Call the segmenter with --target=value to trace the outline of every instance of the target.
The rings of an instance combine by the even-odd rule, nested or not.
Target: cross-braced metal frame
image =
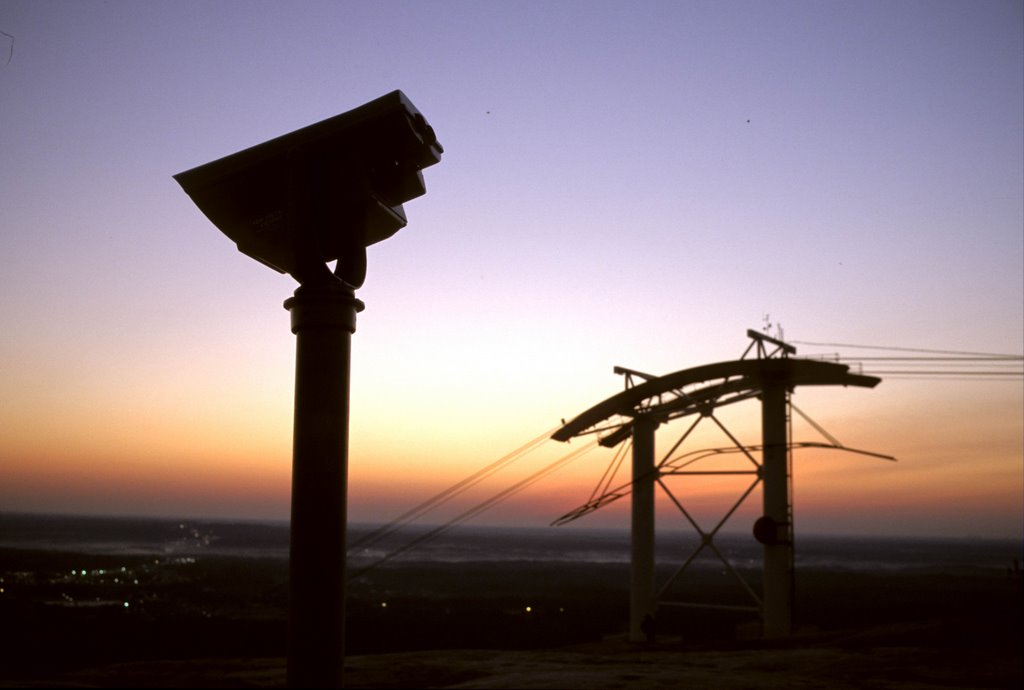
[[[561,441],[588,434],[598,434],[600,444],[609,447],[632,440],[632,480],[626,484],[609,489],[614,473],[610,467],[587,503],[556,520],[554,525],[572,521],[627,495],[632,495],[631,534],[632,539],[630,637],[638,642],[644,639],[644,621],[654,615],[657,606],[693,606],[757,611],[761,615],[763,636],[776,637],[790,634],[793,584],[792,451],[794,447],[834,448],[888,458],[878,454],[846,448],[791,404],[790,395],[797,385],[850,385],[874,388],[881,379],[850,373],[846,364],[790,358],[796,351],[792,345],[750,330],[751,342],[739,360],[710,364],[659,377],[616,366],[615,372],[625,376],[625,390],[575,417],[551,436]],[[754,525],[754,534],[764,546],[764,574],[760,596],[742,577],[715,544],[715,536],[760,484],[762,488],[764,514]],[[665,481],[668,476],[749,475],[753,480],[713,529],[704,530]],[[705,548],[717,556],[754,602],[748,606],[731,606],[701,602],[671,602],[664,597]],[[657,484],[701,537],[698,545],[660,589],[654,586],[654,488]],[[760,399],[762,414],[762,444],[745,446],[713,413],[717,408],[750,399]],[[710,418],[734,446],[696,451],[673,457],[702,420]],[[655,464],[654,437],[658,425],[692,414],[698,416],[659,463]],[[709,470],[687,469],[699,461],[727,453],[741,453],[751,464],[751,469]],[[829,442],[792,442],[790,409],[807,419]],[[620,464],[629,444],[623,444],[612,466]]]
[[[700,541],[678,568],[656,591],[654,606],[674,606],[744,610],[760,612],[763,604],[762,599],[733,566],[731,562],[716,546],[714,539],[732,516],[762,482],[762,465],[751,453],[760,447],[742,445],[736,438],[712,412],[708,411],[697,418],[659,464],[655,480],[657,484],[700,537]],[[710,531],[703,528],[672,490],[665,480],[666,476],[722,476],[727,475],[752,476],[751,482]],[[735,579],[754,604],[747,606],[716,604],[705,602],[682,602],[666,599],[666,594],[705,549],[713,553]],[[733,443],[735,448],[698,451],[673,458],[671,457],[704,418],[711,418]],[[753,469],[741,470],[689,470],[685,469],[701,460],[723,454],[731,450],[739,452],[750,461]],[[786,507],[791,516],[791,500]],[[791,529],[791,518],[788,522]]]

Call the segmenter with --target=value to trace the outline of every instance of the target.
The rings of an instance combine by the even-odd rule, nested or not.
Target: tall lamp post
[[[342,687],[343,667],[350,341],[362,303],[354,295],[365,279],[367,246],[388,238],[407,224],[402,204],[426,192],[421,170],[439,162],[443,150],[429,124],[401,91],[395,91],[355,109],[174,176],[203,213],[246,254],[280,272],[292,275],[300,285],[285,303],[297,341],[293,439],[287,680],[291,687]],[[337,261],[333,272],[327,263]]]

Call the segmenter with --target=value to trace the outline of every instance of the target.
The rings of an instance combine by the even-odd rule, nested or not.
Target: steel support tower
[[[554,522],[559,525],[578,518],[631,493],[631,555],[630,640],[639,642],[647,639],[647,626],[659,606],[687,606],[748,609],[760,613],[763,638],[787,637],[792,629],[794,558],[791,494],[791,451],[794,446],[835,448],[890,459],[889,456],[846,448],[829,436],[830,443],[793,443],[790,437],[790,395],[799,385],[875,387],[880,378],[851,373],[847,364],[794,358],[796,347],[753,330],[746,332],[752,342],[739,360],[721,362],[683,370],[659,377],[616,366],[615,373],[625,375],[626,389],[573,418],[551,436],[560,442],[588,434],[598,434],[600,444],[610,448],[632,438],[632,477],[628,484],[603,493]],[[716,547],[713,540],[721,527],[758,484],[762,485],[763,515],[754,525],[754,535],[763,545],[763,582],[760,596],[745,582]],[[705,603],[670,602],[663,595],[705,547],[715,553],[749,593],[755,605],[748,607],[719,606]],[[662,479],[671,475],[709,475],[714,474],[752,475],[752,483],[720,522],[711,530],[702,529]],[[657,588],[655,578],[655,486],[659,484],[702,538],[699,545],[668,582]],[[671,457],[700,420],[712,418],[753,465],[750,469],[712,472],[686,469],[695,459],[684,462]],[[714,415],[715,408],[749,399],[761,400],[761,445],[747,447],[740,443]],[[688,415],[698,418],[660,463],[656,461],[655,431],[661,425]]]

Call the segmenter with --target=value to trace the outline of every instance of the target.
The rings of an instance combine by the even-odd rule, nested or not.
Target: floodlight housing
[[[425,118],[401,91],[397,90],[357,108],[173,176],[211,222],[236,243],[240,251],[282,273],[289,273],[302,285],[329,283],[339,279],[350,287],[360,287],[365,277],[365,248],[390,237],[407,224],[403,203],[426,193],[421,170],[439,162],[443,149]],[[336,260],[333,276],[326,263]]]

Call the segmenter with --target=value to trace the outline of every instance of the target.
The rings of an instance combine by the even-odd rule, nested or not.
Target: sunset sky
[[[782,328],[786,340],[1018,355],[1024,352],[1024,23],[1020,1],[790,2],[64,2],[0,0],[0,511],[287,519],[289,502],[294,346],[284,302],[296,284],[245,256],[200,213],[171,175],[329,117],[400,88],[433,125],[446,151],[441,163],[424,171],[428,194],[407,204],[408,228],[371,249],[352,354],[350,520],[387,520],[622,389],[615,364],[657,374],[740,357],[748,329]],[[876,388],[798,389],[795,404],[848,446],[897,456],[898,463],[834,451],[798,451],[795,458],[796,529],[813,532],[1019,537],[1024,520],[1024,387],[1020,376],[887,379]],[[478,518],[476,524],[544,525],[586,500],[613,455],[597,449]],[[579,446],[549,442],[472,495],[463,496],[427,521],[442,521]],[[730,502],[735,488],[697,482],[683,490],[698,513]],[[751,403],[724,414],[746,442],[758,442],[758,408]],[[627,525],[624,501],[576,525]],[[873,350],[798,344],[798,354],[871,355]],[[665,451],[684,429],[673,424],[659,430],[658,446]],[[736,518],[735,529],[748,530],[757,500]],[[797,419],[795,440],[823,440]],[[665,501],[660,524],[680,523]]]

